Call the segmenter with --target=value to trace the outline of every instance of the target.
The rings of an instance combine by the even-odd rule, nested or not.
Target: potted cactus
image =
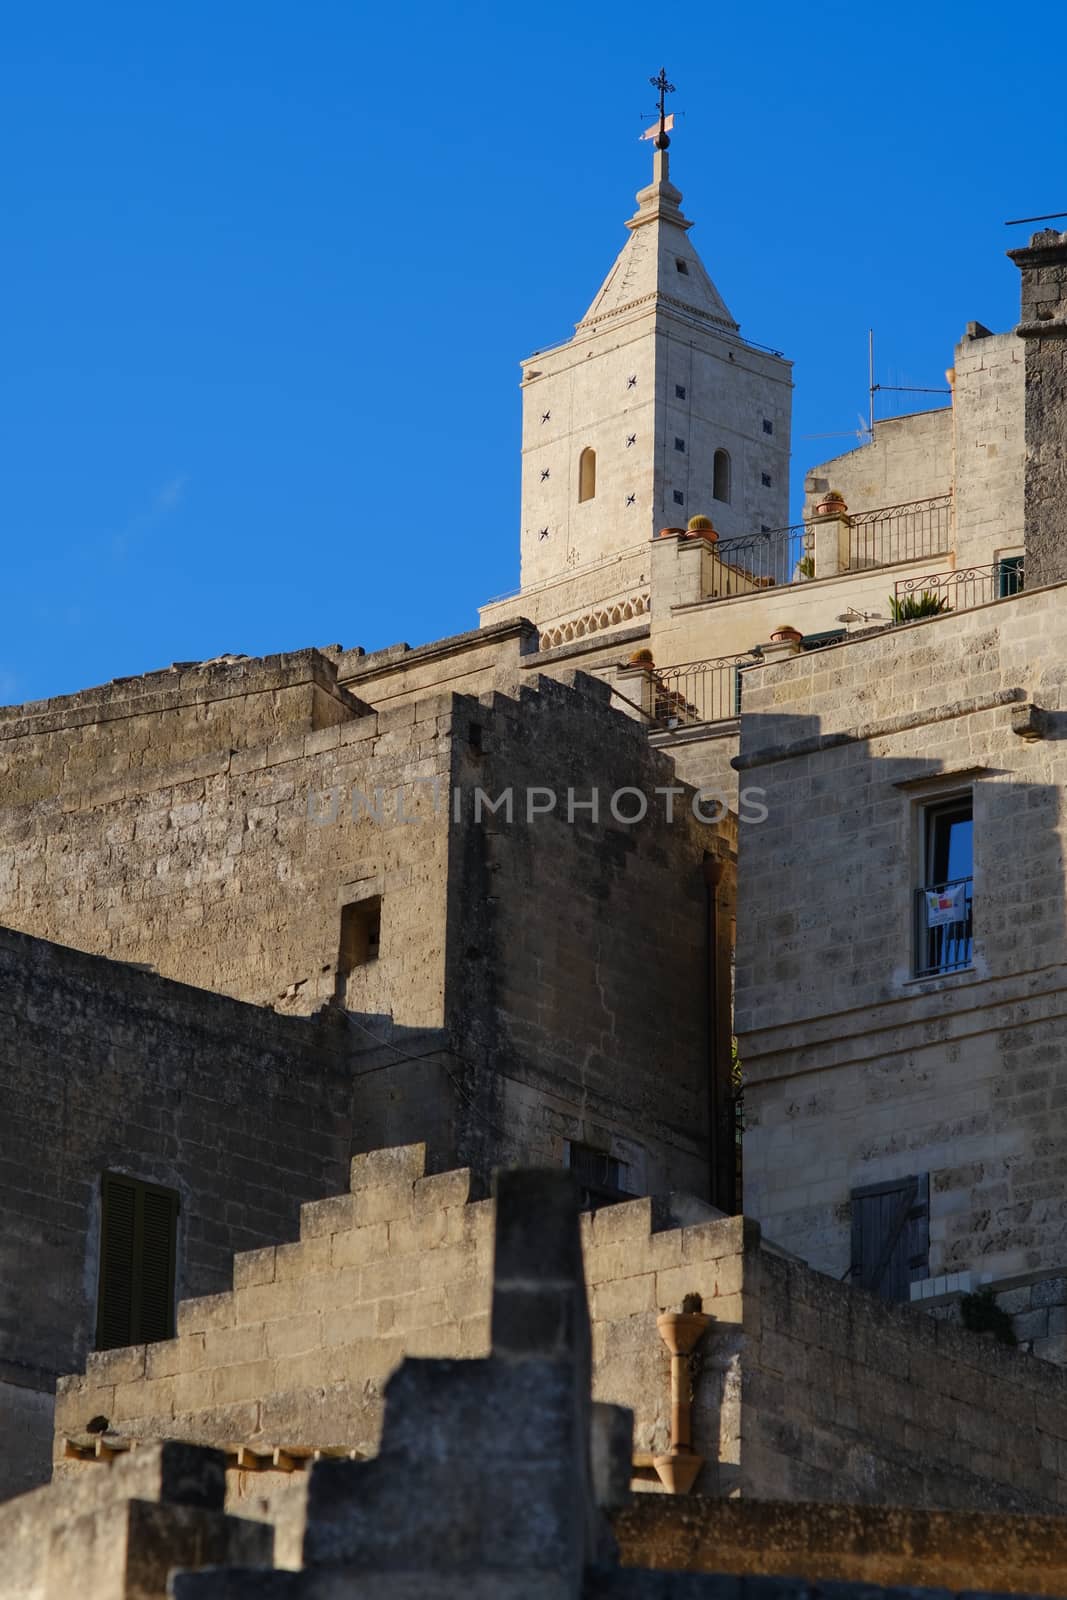
[[[816,514],[820,516],[825,515],[844,515],[847,511],[847,505],[842,494],[838,491],[831,489],[823,497],[816,507]]]
[[[801,640],[803,636],[799,630],[789,625],[782,625],[773,629],[770,635],[770,642],[775,643],[781,643]]]
[[[642,648],[634,652],[629,659],[629,667],[646,670],[651,670],[654,666],[654,659],[651,650],[647,648]]]
[[[715,528],[709,516],[698,514],[690,518],[688,522],[687,532],[689,536],[702,538],[714,543],[719,539],[719,535]]]

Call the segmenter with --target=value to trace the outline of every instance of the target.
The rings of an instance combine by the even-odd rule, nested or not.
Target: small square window
[[[676,505],[684,505],[684,495],[681,491],[675,490],[673,493],[673,500]]]
[[[772,435],[774,430],[773,426],[773,422],[769,419],[764,418],[762,424],[764,434]]]
[[[761,474],[761,482],[764,487],[772,487],[772,478],[771,474],[765,472]]]
[[[676,384],[675,387],[675,397],[681,400],[685,400],[686,398],[687,391],[685,386]]]
[[[675,451],[683,453],[685,452],[685,440],[676,436],[674,440],[674,447]]]
[[[688,263],[682,258],[676,258],[676,268],[679,274],[684,275],[689,275]]]

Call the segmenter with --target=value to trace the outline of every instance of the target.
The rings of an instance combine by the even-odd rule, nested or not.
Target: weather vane
[[[668,130],[673,126],[673,114],[668,116],[665,111],[665,103],[666,95],[676,92],[676,86],[668,80],[665,69],[662,67],[658,76],[650,78],[649,82],[658,93],[658,127],[649,128],[641,138],[654,138],[655,149],[665,150],[670,143]]]

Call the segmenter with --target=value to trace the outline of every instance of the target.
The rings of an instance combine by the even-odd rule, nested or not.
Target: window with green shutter
[[[179,1203],[177,1193],[120,1174],[102,1174],[102,1203],[96,1346],[98,1350],[166,1339],[173,1336],[176,1239]]]

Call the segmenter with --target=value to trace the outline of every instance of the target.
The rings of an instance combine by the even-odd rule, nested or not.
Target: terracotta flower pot
[[[776,628],[771,632],[770,638],[771,642],[786,642],[794,640],[800,640],[803,636],[800,631],[787,625]]]
[[[828,515],[832,514],[843,515],[847,513],[847,505],[843,498],[826,498],[816,506],[816,515]]]
[[[687,532],[686,528],[674,527],[664,527],[659,530],[658,536],[662,539],[679,535],[685,536]]]
[[[650,650],[639,650],[629,657],[629,667],[649,669],[653,668],[654,664],[654,659]]]

